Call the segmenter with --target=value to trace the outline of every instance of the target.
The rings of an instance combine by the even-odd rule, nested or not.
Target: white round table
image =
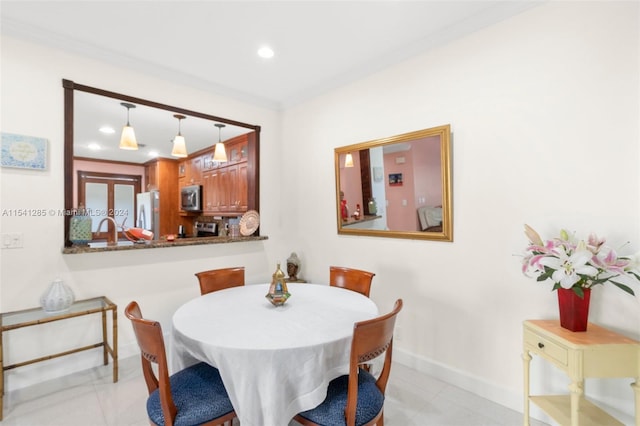
[[[348,373],[350,348],[354,323],[378,316],[378,308],[370,299],[356,292],[326,285],[290,283],[288,287],[291,296],[283,306],[275,307],[265,298],[269,285],[263,284],[242,286],[210,293],[187,302],[176,311],[173,317],[172,342],[172,365],[177,370],[199,361],[204,361],[218,368],[242,426],[270,426],[287,425],[296,413],[315,407],[324,400],[329,382],[340,375]]]

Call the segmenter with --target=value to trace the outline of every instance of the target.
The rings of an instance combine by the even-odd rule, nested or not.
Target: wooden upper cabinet
[[[237,171],[230,186],[231,202],[233,206],[233,210],[240,212],[246,212],[248,209],[248,173],[247,175],[248,167],[246,161],[236,166]]]
[[[248,153],[248,142],[247,135],[241,135],[228,141],[225,144],[228,160],[228,164],[234,164],[247,161]]]
[[[248,194],[249,189],[248,164],[249,134],[235,137],[224,142],[228,161],[223,163],[213,160],[213,147],[194,153],[194,156],[184,160],[184,178],[179,177],[179,187],[200,184],[203,188],[203,215],[223,215],[227,216],[240,215],[248,210],[249,199]]]
[[[203,156],[199,156],[191,159],[190,168],[190,173],[188,181],[188,185],[195,185],[202,184],[202,170]]]
[[[240,211],[244,212],[248,211],[249,207],[249,201],[248,196],[249,192],[248,177],[248,162],[243,163],[239,164],[239,182],[238,186],[239,190],[239,207]]]
[[[219,211],[218,189],[219,183],[219,170],[209,170],[204,172],[203,173],[203,214],[211,213],[215,213]]]

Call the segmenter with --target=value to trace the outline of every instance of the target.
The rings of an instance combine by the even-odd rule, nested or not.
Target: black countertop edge
[[[217,244],[236,243],[267,240],[268,236],[249,236],[247,237],[209,237],[187,238],[180,238],[170,242],[163,240],[154,240],[147,243],[136,244],[121,246],[111,246],[90,248],[89,246],[78,246],[66,247],[62,249],[62,254],[76,254],[93,253],[115,251],[126,251],[133,250],[191,246]]]

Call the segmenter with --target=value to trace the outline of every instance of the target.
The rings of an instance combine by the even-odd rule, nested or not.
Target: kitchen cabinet
[[[248,135],[244,134],[229,140],[225,144],[228,160],[229,165],[247,161],[248,151]]]
[[[246,133],[224,142],[228,161],[223,163],[213,160],[213,147],[193,154],[192,158],[184,160],[184,177],[178,177],[179,188],[189,185],[201,184],[203,188],[203,215],[223,215],[227,216],[240,215],[248,210],[248,147],[249,137]]]
[[[230,207],[231,207],[230,198],[230,193],[232,185],[232,176],[236,173],[232,171],[233,167],[223,167],[219,169],[219,174],[218,187],[216,188],[218,204],[218,211],[226,213],[233,211]]]
[[[202,184],[202,170],[203,156],[198,156],[191,159],[188,165],[186,172],[186,185],[197,185]]]
[[[201,184],[203,167],[203,156],[199,155],[192,158],[185,159],[180,161],[178,176],[181,181],[181,186],[187,186],[192,185]]]
[[[211,153],[206,153],[202,155],[201,156],[202,160],[202,164],[203,180],[204,178],[204,172],[212,169],[216,167],[217,162],[213,161],[213,154]]]
[[[203,206],[204,214],[226,214],[224,215],[240,214],[247,211],[248,198],[247,195],[248,180],[247,175],[247,162],[230,166],[220,167],[203,173]]]
[[[248,166],[246,161],[235,166],[236,171],[231,179],[229,184],[230,202],[233,211],[241,213],[248,211]]]
[[[248,176],[247,172],[248,144],[248,136],[245,134],[236,137],[225,142],[228,160],[224,167],[221,167],[220,186],[220,211],[225,212],[229,215],[234,214],[241,214],[247,211],[248,207]]]
[[[177,233],[178,225],[179,199],[179,165],[176,160],[160,158],[145,163],[145,181],[147,190],[153,189],[157,189],[160,194],[159,206],[160,210],[160,219],[159,230],[160,234],[153,237],[158,240],[162,235]]]
[[[220,212],[220,174],[219,170],[215,169],[203,173],[203,214],[211,214]]]

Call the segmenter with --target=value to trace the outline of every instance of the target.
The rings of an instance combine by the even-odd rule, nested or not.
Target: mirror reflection
[[[452,241],[451,163],[450,152],[450,125],[445,125],[335,149],[336,188],[338,233],[374,236]]]
[[[257,171],[260,127],[223,118],[98,89],[63,80],[65,91],[65,208],[70,211],[84,210],[91,219],[91,243],[121,243],[135,237],[132,233],[148,230],[144,237],[156,240],[221,235],[248,210],[258,210]],[[65,223],[65,247],[72,246],[74,230],[68,217]]]

